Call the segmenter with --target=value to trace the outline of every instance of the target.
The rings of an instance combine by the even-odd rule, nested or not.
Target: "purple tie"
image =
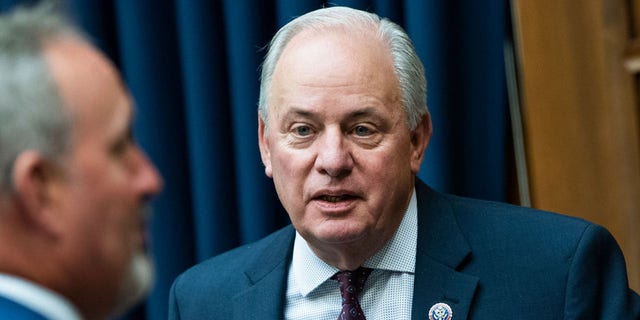
[[[335,274],[332,279],[337,280],[339,284],[342,298],[342,310],[337,320],[366,320],[364,314],[358,301],[358,294],[362,291],[364,284],[372,270],[373,269],[361,267],[353,271],[342,271]]]

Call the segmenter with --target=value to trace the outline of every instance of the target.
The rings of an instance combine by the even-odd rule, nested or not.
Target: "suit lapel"
[[[418,203],[418,239],[412,315],[412,319],[417,320],[428,319],[428,310],[435,304],[441,302],[447,303],[451,307],[456,320],[467,318],[478,281],[477,277],[462,273],[457,270],[471,253],[470,247],[458,226],[449,203],[443,196],[432,190],[420,181],[416,179],[416,187]],[[275,237],[269,248],[248,267],[246,273],[250,285],[233,299],[234,319],[283,319],[286,300],[285,294],[289,265],[291,260],[295,231],[291,226]]]
[[[285,293],[289,266],[292,254],[294,236],[295,234],[294,228],[290,226],[274,238],[272,243],[268,246],[269,250],[265,250],[247,269],[245,273],[251,285],[237,295],[233,301],[234,315],[234,319],[283,319],[284,309],[286,301]]]
[[[418,239],[412,315],[413,320],[424,319],[429,319],[428,312],[432,305],[441,302],[448,304],[451,308],[456,320],[467,318],[478,281],[477,277],[465,274],[457,271],[472,251],[456,222],[451,206],[443,196],[432,190],[420,181],[416,179],[416,188],[418,203]]]

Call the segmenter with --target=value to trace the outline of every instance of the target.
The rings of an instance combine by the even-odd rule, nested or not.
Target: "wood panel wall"
[[[622,247],[628,266],[631,287],[640,292],[640,117],[638,76],[632,66],[636,57],[640,71],[640,54],[636,56],[633,50],[636,36],[640,31],[640,0],[511,0],[518,65],[521,103],[532,206],[585,218],[608,228]]]

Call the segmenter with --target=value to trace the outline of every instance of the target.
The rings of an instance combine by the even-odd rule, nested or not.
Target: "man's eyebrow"
[[[298,119],[306,119],[310,121],[320,121],[320,116],[316,113],[310,110],[298,107],[291,107],[283,116],[282,120],[283,124],[289,123]],[[348,121],[356,121],[360,119],[369,118],[376,120],[381,120],[385,118],[379,112],[377,108],[369,106],[351,112],[347,114],[343,120]]]
[[[318,115],[311,111],[307,110],[297,107],[292,107],[284,114],[283,118],[284,122],[287,122],[297,118],[305,118],[313,120],[317,120],[319,118]]]
[[[116,141],[119,140],[129,140],[134,141],[134,136],[133,127],[136,115],[136,110],[135,105],[132,104],[129,109],[127,113],[124,125],[121,127],[119,132],[116,137]]]
[[[316,114],[312,111],[305,109],[297,107],[292,107],[285,113],[284,117],[294,117],[298,116],[303,117],[307,117],[311,118],[316,117]],[[359,117],[374,115],[379,115],[379,113],[375,107],[370,106],[359,109],[353,111],[346,115],[348,118]]]
[[[366,107],[361,109],[352,112],[347,115],[347,119],[355,119],[369,117],[374,116],[372,117],[378,118],[382,118],[382,117],[379,113],[376,108],[372,107]]]

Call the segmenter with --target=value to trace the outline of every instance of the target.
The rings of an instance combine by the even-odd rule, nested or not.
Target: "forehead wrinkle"
[[[326,74],[322,74],[318,77],[315,77],[311,79],[302,79],[298,86],[308,88],[347,88],[354,87],[358,88],[363,86],[363,83],[352,78],[348,78],[343,76]],[[323,78],[326,80],[332,80],[327,83],[318,83],[318,78]]]
[[[316,122],[321,121],[321,112],[315,112],[315,109],[308,110],[298,107],[291,107],[288,111],[284,113],[283,118],[282,116],[283,123],[287,123],[298,117],[303,118],[309,119]],[[384,117],[379,114],[378,109],[372,106],[360,108],[356,110],[351,111],[340,117],[345,121],[350,121],[364,118],[373,117],[377,119],[383,119]]]
[[[359,109],[355,110],[349,113],[348,114],[346,118],[350,119],[353,118],[362,118],[372,116],[374,116],[378,118],[383,118],[377,113],[377,108],[369,106]]]

